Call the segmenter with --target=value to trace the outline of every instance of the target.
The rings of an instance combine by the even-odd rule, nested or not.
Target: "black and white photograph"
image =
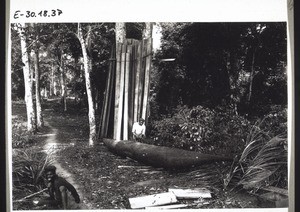
[[[33,18],[57,18],[64,15],[64,9],[57,6],[52,8],[15,10],[11,11],[14,20],[9,24],[10,36],[10,61],[7,72],[9,76],[9,138],[7,142],[9,147],[10,171],[9,189],[11,211],[36,210],[120,210],[137,209],[141,210],[232,209],[273,209],[285,211],[289,208],[289,178],[290,127],[289,82],[290,78],[289,63],[289,33],[287,20],[271,21],[169,21],[101,21],[57,21],[41,21]]]

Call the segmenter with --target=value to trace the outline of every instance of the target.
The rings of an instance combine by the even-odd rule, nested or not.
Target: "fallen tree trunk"
[[[128,140],[124,141],[118,141],[111,139],[103,139],[104,144],[107,146],[110,151],[114,152],[119,155],[129,157],[140,162],[156,167],[171,168],[187,168],[209,163],[217,161],[230,161],[234,159],[222,156],[215,155],[203,154],[199,152],[190,151],[167,147],[164,147],[146,144]]]

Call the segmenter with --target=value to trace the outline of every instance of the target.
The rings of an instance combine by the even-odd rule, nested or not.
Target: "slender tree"
[[[40,82],[40,78],[39,53],[39,47],[40,49],[39,42],[39,30],[36,24],[31,24],[31,26],[34,31],[34,41],[33,39],[34,47],[33,51],[34,53],[34,58],[35,76],[35,87],[36,105],[36,121],[37,127],[43,127],[44,125],[42,110],[41,101]]]
[[[36,129],[37,129],[36,125],[35,112],[34,108],[32,78],[30,68],[28,47],[27,40],[27,34],[26,32],[28,28],[28,24],[21,23],[17,28],[20,37],[23,68],[24,81],[25,89],[25,97],[27,116],[27,127],[28,131],[32,133],[36,133]]]
[[[92,63],[92,59],[90,53],[91,33],[91,26],[88,26],[87,36],[85,37],[84,38],[82,30],[82,26],[79,22],[78,25],[78,31],[77,35],[81,45],[83,58],[84,68],[86,86],[86,90],[88,101],[88,106],[89,110],[88,113],[90,130],[89,139],[89,146],[93,146],[96,140],[96,128],[95,113],[94,102],[92,94],[91,79]]]
[[[250,52],[252,53],[250,57],[251,57],[250,72],[249,91],[247,99],[247,100],[249,104],[252,96],[253,84],[253,80],[256,74],[255,66],[256,56],[258,49],[259,47],[260,49],[261,43],[260,38],[261,34],[265,28],[265,26],[260,24],[256,24],[258,25],[254,25],[250,28],[251,30],[250,32],[252,36],[250,47],[252,51]]]
[[[61,93],[61,101],[64,107],[64,111],[67,111],[67,102],[66,97],[67,99],[66,92],[65,78],[64,63],[64,56],[63,52],[61,52],[60,57],[59,69],[60,73],[60,77]]]

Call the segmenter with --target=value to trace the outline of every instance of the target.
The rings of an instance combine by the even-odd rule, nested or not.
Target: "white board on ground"
[[[178,201],[174,193],[170,192],[164,192],[166,193],[162,193],[145,196],[130,198],[129,199],[130,205],[132,209],[135,209],[148,207],[162,205],[174,203],[177,203]]]
[[[146,210],[159,210],[170,209],[174,209],[185,208],[189,206],[185,204],[174,204],[172,205],[157,206],[151,207],[145,207]]]
[[[196,199],[201,197],[202,198],[211,198],[212,196],[210,191],[206,189],[183,189],[169,188],[168,191],[174,193],[175,196],[179,199]]]

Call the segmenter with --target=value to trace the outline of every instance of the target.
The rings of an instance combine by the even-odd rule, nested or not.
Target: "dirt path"
[[[75,187],[81,199],[81,203],[77,204],[78,203],[75,203],[74,199],[69,193],[69,205],[70,209],[91,209],[91,205],[90,204],[86,202],[86,200],[82,198],[84,196],[80,185],[75,181],[73,176],[68,170],[64,169],[58,161],[59,159],[59,154],[55,154],[57,153],[63,148],[70,145],[71,144],[64,144],[59,142],[56,137],[57,137],[58,129],[57,129],[53,127],[47,122],[45,122],[45,126],[46,125],[50,128],[51,132],[50,134],[47,134],[47,138],[44,147],[43,147],[46,153],[54,155],[53,159],[52,164],[53,165],[58,169],[56,170],[58,175],[64,178]]]

